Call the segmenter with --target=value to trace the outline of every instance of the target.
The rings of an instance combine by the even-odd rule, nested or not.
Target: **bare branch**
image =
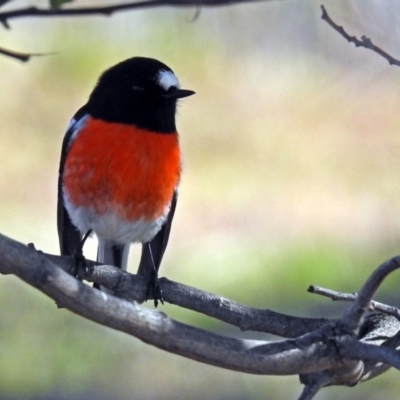
[[[352,385],[383,373],[391,365],[400,368],[400,357],[395,351],[400,342],[397,333],[400,329],[400,321],[390,316],[379,314],[367,316],[360,329],[353,329],[353,318],[347,317],[350,325],[343,320],[313,322],[323,326],[305,335],[293,339],[279,342],[271,342],[228,338],[174,321],[161,312],[144,308],[135,303],[126,301],[91,288],[63,271],[59,266],[66,270],[71,268],[71,257],[47,255],[0,235],[0,273],[13,273],[52,298],[59,304],[84,317],[109,327],[125,332],[161,349],[199,361],[224,368],[255,374],[281,375],[300,374],[301,380],[307,387],[303,394],[303,399],[311,398],[321,387],[328,385]],[[128,274],[123,274],[116,268],[88,261],[84,276],[127,296],[127,289],[135,291],[128,296],[142,298],[147,288],[143,278]],[[216,316],[230,312],[231,302],[226,303],[216,296],[163,279],[164,297],[169,296],[193,309],[199,307],[192,304],[200,301],[199,295],[207,305],[200,309],[218,309]],[[393,267],[393,259],[375,271],[360,292],[364,299]],[[179,300],[187,295],[192,297],[188,300]]]
[[[13,273],[52,298],[59,304],[84,317],[104,325],[130,334],[149,344],[173,353],[216,366],[256,374],[268,374],[281,375],[303,373],[333,367],[340,360],[333,340],[326,343],[326,337],[331,336],[334,331],[328,324],[323,329],[297,339],[274,343],[259,341],[228,338],[174,321],[161,312],[144,308],[91,288],[56,267],[45,255],[17,242],[0,235],[0,253],[2,257],[0,264],[0,272]],[[343,342],[354,339],[346,330],[335,330],[338,341]],[[284,354],[290,354],[290,362],[288,358]]]
[[[160,278],[160,283],[162,287],[164,301],[211,317],[238,327],[243,331],[249,330],[269,333],[286,338],[294,338],[316,330],[331,321],[323,318],[304,318],[289,316],[266,309],[256,309],[245,306],[217,295],[169,280],[165,278]],[[145,301],[147,286],[143,277],[131,274],[116,267],[101,265],[93,261],[86,260],[86,274],[80,278],[93,282],[112,290],[120,298],[141,303]],[[57,256],[49,254],[43,254],[46,258],[65,271],[71,271],[73,267],[73,259],[69,256]]]
[[[306,386],[300,399],[312,399],[321,388],[333,385],[338,385],[353,386],[360,382],[364,382],[377,376],[387,371],[391,365],[395,365],[394,360],[398,363],[399,357],[394,350],[399,348],[400,342],[400,323],[398,319],[391,316],[380,314],[370,314],[365,319],[360,330],[360,341],[348,342],[342,345],[338,342],[338,350],[342,356],[343,365],[339,368],[335,368],[303,375],[300,376],[300,381]],[[384,358],[388,364],[381,362]],[[381,350],[384,355],[380,358]]]
[[[299,399],[300,400],[306,400],[313,399],[320,390],[325,387],[335,385],[341,385],[352,386],[358,383],[363,373],[363,363],[355,361],[345,360],[341,369],[336,368],[304,375],[300,375],[300,382],[306,385]]]
[[[106,6],[72,8],[49,8],[29,7],[21,8],[9,11],[0,12],[0,22],[5,28],[10,29],[9,20],[17,18],[28,17],[68,17],[91,16],[97,15],[108,16],[118,12],[129,11],[159,7],[196,7],[196,11],[194,19],[198,18],[200,6],[207,7],[227,6],[237,4],[243,4],[252,2],[269,1],[272,0],[145,0]],[[5,50],[0,52],[1,54],[22,60],[27,62],[30,58],[21,58],[22,54],[18,57],[19,53]],[[0,7],[9,1],[11,0],[0,0]]]
[[[1,7],[7,3],[11,2],[12,1],[14,0],[0,0],[0,7]]]
[[[343,27],[338,25],[331,19],[323,5],[321,5],[322,14],[321,18],[327,22],[328,24],[350,43],[354,43],[356,47],[363,47],[367,49],[371,50],[375,52],[384,58],[388,61],[390,65],[395,65],[400,66],[400,61],[384,51],[380,48],[372,43],[371,39],[370,39],[364,35],[359,39],[354,36],[349,35],[344,29]]]
[[[114,13],[129,10],[145,9],[165,6],[180,7],[196,7],[203,6],[208,7],[223,6],[260,1],[270,1],[268,0],[147,0],[143,1],[138,1],[115,5],[94,7],[68,8],[60,8],[54,9],[48,8],[28,7],[0,13],[0,21],[2,22],[17,18],[26,17],[52,17],[85,16],[98,15],[109,16]]]
[[[347,309],[343,315],[343,322],[349,325],[350,329],[356,329],[358,328],[362,317],[368,308],[373,296],[385,278],[392,272],[400,268],[400,255],[387,261],[377,268],[362,287],[358,293],[358,295],[353,304]]]
[[[313,285],[311,285],[307,291],[313,294],[317,294],[331,299],[334,301],[345,301],[352,302],[358,297],[357,293],[345,293],[339,292]],[[369,303],[368,310],[371,311],[378,311],[388,315],[391,315],[395,317],[400,319],[400,309],[396,307],[373,300]]]
[[[0,48],[0,54],[16,59],[23,62],[27,62],[31,58],[32,54],[16,52],[16,51],[4,49],[5,48]]]
[[[55,53],[26,53],[18,52],[11,50],[0,48],[0,54],[16,59],[20,61],[25,62],[29,61],[31,57],[36,57],[53,55]]]
[[[319,391],[325,386],[326,386],[326,381],[323,376],[319,381],[315,379],[315,382],[308,384],[306,384],[303,391],[298,399],[299,400],[310,400],[314,398],[318,392]]]
[[[294,338],[318,329],[327,324],[329,320],[322,318],[303,318],[281,314],[268,309],[256,309],[248,307],[222,297],[187,286],[170,281],[163,277],[161,280],[165,300],[169,302],[191,310],[196,311],[238,327],[243,331],[249,330],[269,333],[286,338]]]
[[[344,350],[349,357],[357,359],[361,358],[367,361],[376,362],[374,363],[382,362],[386,364],[391,365],[396,368],[400,370],[400,359],[397,350],[391,348],[383,347],[379,347],[372,345],[367,344],[360,342],[355,343],[350,344],[352,345],[345,344]]]

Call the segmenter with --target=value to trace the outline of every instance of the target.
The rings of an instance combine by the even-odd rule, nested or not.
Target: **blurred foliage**
[[[314,284],[345,291],[356,291],[377,265],[397,253],[400,240],[400,187],[397,183],[400,159],[398,68],[390,67],[374,53],[352,47],[320,20],[319,1],[297,0],[251,4],[228,8],[202,9],[194,22],[196,10],[160,9],[119,14],[109,18],[96,18],[10,21],[14,30],[1,36],[3,46],[33,52],[58,52],[23,64],[1,57],[0,136],[0,215],[3,233],[48,252],[58,253],[55,217],[57,170],[63,131],[70,117],[85,101],[99,73],[120,60],[136,55],[157,57],[175,70],[183,87],[195,90],[197,95],[180,103],[178,121],[184,160],[184,171],[172,236],[161,273],[171,279],[228,297],[254,307],[263,307],[300,316],[338,316],[345,306],[306,293],[307,286]],[[51,300],[12,277],[0,277],[0,399],[187,399],[262,399],[293,398],[301,391],[296,377],[260,377],[222,370],[162,352],[123,334],[106,329],[63,310],[58,310]],[[369,36],[394,55],[399,36],[386,34],[397,30],[396,1],[381,3],[340,0],[324,2],[332,17],[354,34]],[[399,387],[393,371],[378,379],[355,388],[331,388],[320,394],[319,399],[353,398],[395,398]],[[262,334],[240,331],[211,319],[168,305],[161,310],[180,321],[234,336],[265,338]],[[382,288],[376,299],[396,303],[397,285],[395,274]],[[132,247],[131,271],[135,270],[139,249]],[[94,258],[96,242],[91,239],[86,253]]]

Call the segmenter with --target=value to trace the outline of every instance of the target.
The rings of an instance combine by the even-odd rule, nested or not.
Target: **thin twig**
[[[31,58],[32,54],[16,52],[16,51],[0,48],[0,54],[16,59],[23,62],[27,62]]]
[[[357,293],[344,293],[335,291],[317,286],[311,285],[307,290],[309,293],[316,294],[332,299],[334,301],[343,301],[352,302],[358,297]],[[392,306],[373,300],[369,304],[368,309],[371,311],[376,311],[381,312],[385,314],[393,316],[400,319],[400,309],[396,307]]]
[[[181,7],[185,7],[202,6],[209,7],[224,6],[250,2],[267,1],[269,0],[146,0],[114,5],[94,7],[68,8],[57,8],[57,9],[33,7],[28,7],[0,13],[0,21],[6,21],[17,18],[26,17],[56,17],[79,16],[100,15],[109,16],[114,13],[129,10],[144,9],[164,6]]]
[[[195,20],[199,15],[201,6],[206,7],[210,7],[225,6],[244,3],[264,1],[272,1],[270,0],[143,0],[128,3],[94,7],[66,8],[49,8],[29,7],[21,8],[9,11],[0,12],[0,22],[6,29],[10,29],[9,20],[24,17],[71,17],[99,15],[108,16],[118,12],[152,8],[165,6],[176,7],[196,7]],[[18,52],[4,51],[0,54],[20,59],[22,61],[28,61],[29,57],[23,59],[13,54]],[[0,0],[0,7],[4,4],[11,0]]]
[[[29,61],[31,57],[35,57],[53,55],[56,53],[24,53],[11,50],[2,48],[0,48],[0,54],[16,59],[20,61],[25,62]]]
[[[390,65],[395,65],[400,66],[400,61],[384,51],[380,48],[372,43],[371,39],[370,39],[364,35],[359,40],[357,37],[349,35],[344,29],[343,27],[338,25],[331,19],[323,5],[321,5],[322,14],[321,18],[325,21],[335,30],[343,37],[349,42],[354,43],[356,47],[363,47],[367,49],[371,50],[375,52],[388,61]]]

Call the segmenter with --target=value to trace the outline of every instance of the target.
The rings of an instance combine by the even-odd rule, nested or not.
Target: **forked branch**
[[[161,312],[142,307],[133,300],[143,301],[147,285],[143,279],[115,268],[87,261],[85,278],[115,291],[120,298],[95,290],[65,272],[72,266],[70,257],[51,256],[0,235],[0,273],[16,275],[49,296],[59,304],[75,313],[109,327],[128,333],[151,345],[182,356],[220,367],[255,374],[280,375],[300,374],[302,382],[307,386],[301,398],[309,399],[321,388],[328,385],[353,385],[381,374],[391,366],[400,369],[400,358],[395,350],[400,342],[396,334],[400,329],[400,322],[393,317],[380,314],[367,316],[362,323],[361,319],[379,285],[388,274],[399,267],[398,258],[390,260],[377,269],[362,288],[357,299],[340,320],[308,319],[281,315],[268,310],[254,310],[206,292],[163,279],[162,284],[165,300],[242,327],[277,333],[294,339],[275,342],[248,340],[226,337],[174,321]],[[263,323],[265,318],[269,319],[268,323]]]

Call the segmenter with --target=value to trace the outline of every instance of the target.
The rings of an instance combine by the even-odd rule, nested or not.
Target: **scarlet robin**
[[[126,270],[130,243],[142,242],[142,254],[138,273],[144,275],[153,283],[157,281],[157,274],[168,240],[177,200],[177,189],[180,181],[181,163],[179,145],[175,122],[177,100],[192,95],[194,91],[181,89],[174,73],[168,66],[154,59],[139,57],[134,57],[119,63],[104,72],[100,77],[86,104],[74,115],[68,127],[63,141],[59,173],[58,192],[58,230],[61,254],[72,254],[80,247],[83,236],[94,232],[98,240],[98,262],[113,265]],[[154,295],[157,306],[157,297],[161,298],[161,292]]]

